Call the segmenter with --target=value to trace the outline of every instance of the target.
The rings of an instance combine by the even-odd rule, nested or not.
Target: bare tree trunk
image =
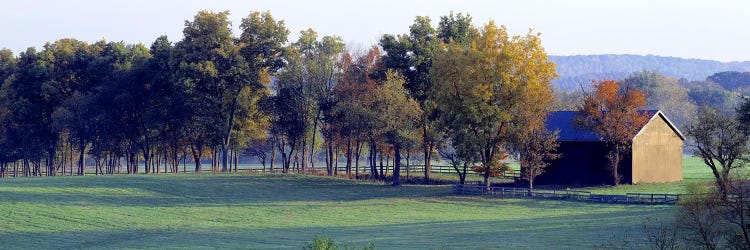
[[[380,176],[383,180],[385,177],[383,161],[383,155],[381,151],[378,155],[379,155],[380,171]]]
[[[406,165],[407,181],[407,183],[410,177],[410,152],[408,148],[406,151]]]
[[[612,173],[614,181],[614,186],[618,186],[620,182],[619,168],[620,158],[620,152],[619,147],[616,146],[614,150],[614,158],[612,162]]]
[[[29,166],[28,160],[24,158],[23,163],[23,171],[24,177],[28,177],[30,175]]]
[[[339,158],[338,160],[340,153],[340,149],[339,145],[336,145],[334,148],[335,152],[334,150],[334,169],[333,174],[337,176],[339,171],[338,166]]]
[[[201,164],[201,160],[202,156],[201,155],[202,153],[200,148],[197,148],[193,146],[190,146],[193,157],[195,164],[195,173],[200,173],[202,168]]]
[[[312,139],[311,139],[309,156],[310,154],[310,168],[313,169],[315,168],[314,164],[315,144],[316,133],[319,119],[320,119],[321,114],[321,110],[319,108],[316,113],[316,115],[313,121]]]
[[[83,175],[85,174],[85,149],[85,140],[81,139],[80,138],[79,153],[79,166],[78,175],[82,176]]]
[[[55,174],[55,168],[54,163],[56,152],[56,145],[53,143],[48,149],[47,168],[47,176],[54,176]]]
[[[222,143],[221,148],[221,172],[227,172],[229,171],[228,166],[228,158],[227,145],[226,143]]]
[[[161,169],[160,171],[161,163],[160,154],[157,152],[154,157],[155,159],[155,173],[160,173]],[[154,149],[154,151],[157,151],[157,149]]]
[[[234,166],[234,172],[237,173],[238,171],[238,152],[234,152],[234,162],[233,160]]]
[[[467,175],[468,162],[464,162],[463,167],[463,172],[459,175],[460,179],[460,184],[463,185],[465,184],[466,175]]]
[[[333,174],[333,160],[334,162],[333,156],[334,152],[333,151],[333,143],[330,137],[328,138],[327,147],[327,161],[326,159],[327,167],[327,172],[328,176],[332,176]]]
[[[304,172],[306,167],[306,162],[307,162],[306,158],[307,152],[307,141],[306,134],[302,137],[302,141],[301,154],[302,154],[301,159],[301,171]]]
[[[423,126],[423,138],[424,160],[424,182],[427,183],[429,182],[431,169],[431,156],[432,146],[429,141],[429,139],[427,135],[428,131],[428,128],[425,121],[425,123]]]
[[[359,165],[361,149],[361,143],[359,139],[356,140],[355,153],[355,179],[359,179]]]
[[[276,158],[276,148],[275,144],[277,143],[275,139],[272,143],[271,147],[272,149],[271,156],[270,167],[270,171],[273,172],[275,162]]]
[[[370,152],[369,156],[370,160],[370,166],[371,178],[379,178],[379,175],[377,169],[377,145],[375,142],[374,138],[370,137]]]
[[[400,154],[401,149],[401,145],[397,143],[393,145],[394,147],[394,158],[393,179],[393,186],[400,186],[400,171],[401,163],[400,165],[401,157],[401,152]]]
[[[391,154],[390,149],[387,149],[386,157],[385,174],[383,177],[385,178],[389,173],[389,170],[393,167],[389,164],[391,164],[391,157],[390,159]]]
[[[346,151],[346,172],[347,176],[351,176],[352,164],[352,157],[351,138],[348,138],[347,140]]]

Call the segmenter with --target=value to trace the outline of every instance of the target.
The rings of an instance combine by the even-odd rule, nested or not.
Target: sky
[[[448,14],[452,11],[471,14],[475,26],[481,26],[492,20],[507,27],[512,34],[524,34],[531,29],[542,34],[543,45],[549,55],[622,54],[657,55],[725,61],[750,61],[750,1],[730,0],[699,1],[689,0],[524,0],[509,1],[447,0],[399,0],[361,1],[325,0],[309,1],[257,0],[230,1],[166,0],[80,0],[50,1],[34,0],[14,1],[6,0],[0,3],[0,48],[7,48],[19,53],[29,47],[41,47],[44,43],[62,38],[74,38],[90,42],[102,40],[150,44],[160,35],[167,35],[173,42],[181,39],[185,20],[191,20],[199,10],[230,11],[235,34],[240,34],[239,21],[253,11],[269,11],[277,19],[283,19],[290,32],[290,41],[296,40],[300,30],[312,28],[322,35],[339,35],[353,49],[365,49],[375,44],[382,34],[405,34],[416,16],[430,16],[436,27],[440,16]]]

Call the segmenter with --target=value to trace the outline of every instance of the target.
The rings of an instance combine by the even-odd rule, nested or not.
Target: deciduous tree
[[[386,142],[393,146],[394,152],[393,186],[400,186],[401,155],[405,145],[418,138],[419,118],[422,112],[417,101],[409,96],[408,91],[404,88],[405,78],[395,71],[388,71],[386,79],[375,91],[374,111],[379,114],[378,118],[383,127],[383,133]]]
[[[580,115],[576,120],[577,125],[585,129],[589,129],[597,134],[603,142],[607,143],[610,150],[608,155],[610,170],[613,180],[613,185],[619,185],[621,181],[620,164],[625,155],[630,154],[632,139],[641,128],[645,125],[649,118],[647,112],[642,110],[646,105],[646,97],[644,92],[638,89],[620,89],[620,85],[616,81],[608,80],[595,83],[594,90],[595,92],[585,97],[583,106],[580,109]]]
[[[644,70],[633,74],[622,81],[622,85],[631,88],[642,89],[646,95],[647,108],[660,110],[668,115],[671,121],[680,128],[686,128],[690,123],[695,114],[697,108],[690,100],[688,96],[688,89],[678,84],[678,79],[665,76],[655,71]]]
[[[555,77],[554,64],[548,61],[538,34],[528,34],[524,36],[509,37],[504,27],[498,27],[491,21],[479,32],[479,36],[466,47],[454,42],[442,47],[436,55],[431,73],[433,84],[431,95],[434,101],[440,127],[448,131],[457,131],[466,130],[466,133],[456,133],[464,138],[450,138],[455,148],[475,148],[482,165],[486,188],[490,187],[489,178],[493,172],[503,166],[499,159],[510,147],[513,127],[521,124],[520,110],[526,108],[522,100],[528,96],[550,91],[550,81]]]
[[[710,168],[715,179],[716,184],[722,199],[726,199],[730,183],[730,172],[734,169],[741,168],[744,164],[744,158],[748,152],[748,134],[746,130],[743,130],[741,124],[734,118],[707,107],[700,107],[696,120],[687,128],[688,136],[692,138],[695,142],[694,148],[696,149],[695,154],[701,158],[706,165]],[[741,121],[743,116],[740,114]]]

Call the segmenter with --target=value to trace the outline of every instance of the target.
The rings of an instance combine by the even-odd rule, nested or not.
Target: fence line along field
[[[180,174],[176,175],[137,176],[120,175],[47,178],[17,178],[0,180],[0,244],[5,248],[31,249],[52,248],[177,248],[185,247],[228,248],[281,248],[298,249],[316,235],[333,238],[340,242],[361,245],[372,242],[379,248],[455,248],[541,248],[548,246],[567,248],[589,248],[611,238],[639,237],[647,217],[671,220],[674,207],[668,206],[632,206],[540,200],[504,199],[452,196],[448,185],[395,187],[335,178],[303,175],[251,174]]]

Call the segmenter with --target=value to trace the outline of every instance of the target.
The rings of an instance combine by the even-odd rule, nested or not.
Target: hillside
[[[646,69],[655,70],[665,75],[677,78],[685,78],[689,80],[703,80],[717,72],[730,71],[737,71],[741,72],[750,71],[750,61],[738,62],[721,62],[717,61],[648,55],[644,56],[638,55],[577,55],[573,56],[549,56],[550,60],[557,64],[557,71],[561,76],[553,82],[556,88],[562,90],[576,90],[580,84],[588,85],[592,79],[623,79],[632,73]]]

